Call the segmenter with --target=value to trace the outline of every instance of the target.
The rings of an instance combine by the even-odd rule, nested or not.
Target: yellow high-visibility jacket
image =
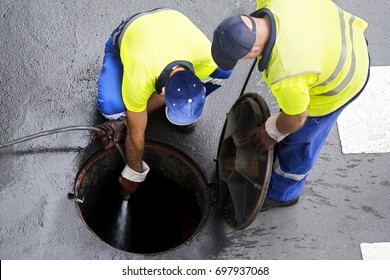
[[[308,107],[309,116],[322,116],[334,111],[351,99],[363,86],[367,78],[369,67],[369,61],[367,45],[364,35],[367,24],[364,20],[343,10],[330,0],[257,0],[257,9],[266,8],[272,12],[276,23],[276,40],[268,59],[267,68],[261,72],[282,110],[288,114],[300,114]]]
[[[160,8],[148,12],[144,12],[132,17],[126,24],[118,40],[121,60],[123,65],[122,98],[127,109],[134,112],[139,112],[145,110],[149,98],[156,89],[156,83],[165,67],[175,61],[185,61],[191,64],[196,75],[200,80],[207,77],[218,68],[211,55],[211,42],[201,30],[183,14],[175,10],[164,8]]]

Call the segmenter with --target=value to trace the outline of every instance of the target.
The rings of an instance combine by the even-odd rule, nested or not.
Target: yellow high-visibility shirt
[[[151,95],[156,89],[156,83],[160,75],[166,66],[171,63],[179,60],[191,62],[196,76],[201,79],[209,76],[217,67],[211,56],[211,43],[207,37],[185,16],[177,11],[169,9],[158,9],[148,12],[142,13],[132,18],[130,23],[125,30],[120,45],[120,55],[123,65],[122,98],[127,109],[134,112],[140,112],[146,109],[148,100]]]
[[[268,66],[262,73],[264,79],[269,86],[281,109],[288,114],[300,114],[307,108],[310,116],[322,116],[337,110],[354,96],[363,86],[366,80],[369,68],[369,60],[367,46],[364,34],[367,24],[364,20],[343,10],[330,0],[257,0],[257,9],[266,8],[272,12],[276,22],[276,41],[269,57]]]

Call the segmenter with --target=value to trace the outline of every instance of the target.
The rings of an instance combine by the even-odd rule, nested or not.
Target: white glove
[[[275,114],[277,115],[273,115],[268,118],[265,124],[265,129],[266,131],[269,135],[272,138],[276,141],[279,142],[287,136],[289,135],[287,134],[285,134],[279,131],[277,127],[276,122],[278,118],[279,114]]]
[[[142,172],[137,172],[132,169],[131,169],[127,164],[121,173],[122,177],[130,181],[137,182],[143,182],[145,179],[147,175],[150,170],[149,166],[143,161],[142,162]]]

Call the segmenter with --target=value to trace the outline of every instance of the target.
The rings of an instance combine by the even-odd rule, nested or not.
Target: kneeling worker
[[[144,136],[149,112],[164,105],[166,106],[166,117],[173,124],[188,131],[192,131],[196,122],[201,116],[207,96],[219,87],[231,74],[232,70],[223,70],[218,68],[211,55],[211,43],[205,35],[185,16],[181,13],[171,9],[160,8],[149,11],[138,13],[125,20],[115,29],[106,43],[103,64],[98,81],[98,95],[96,103],[103,116],[109,120],[98,126],[101,130],[94,134],[100,137],[106,149],[112,148],[121,138],[126,126],[125,152],[127,163],[119,179],[121,185],[128,194],[134,192],[142,181],[146,178],[149,168],[143,160],[145,140]]]

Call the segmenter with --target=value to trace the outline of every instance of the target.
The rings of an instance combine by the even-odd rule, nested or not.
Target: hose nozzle
[[[121,197],[122,195],[123,200],[128,201],[130,198],[131,192],[128,191],[123,188],[121,188],[120,193]]]

